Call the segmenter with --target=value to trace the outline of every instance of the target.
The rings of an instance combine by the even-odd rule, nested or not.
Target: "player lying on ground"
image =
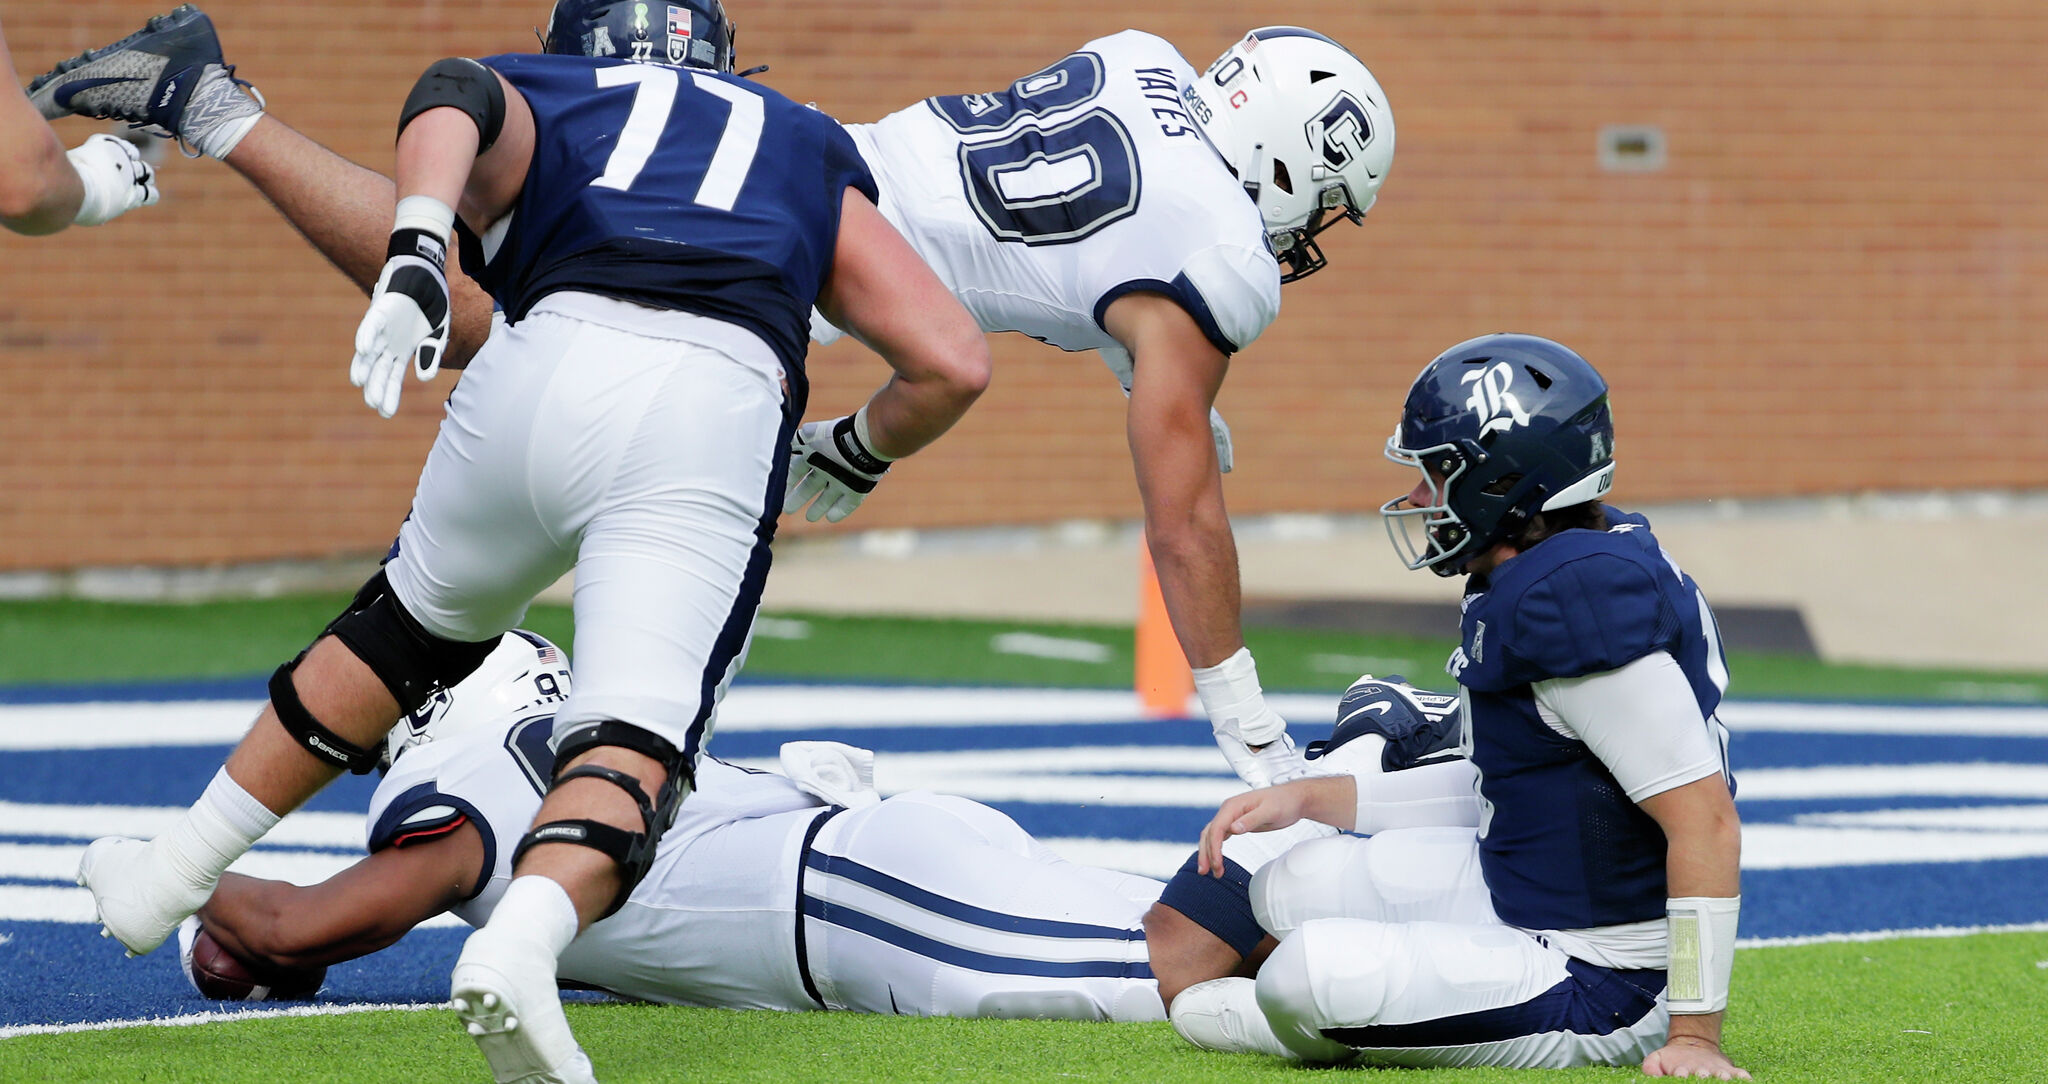
[[[100,225],[136,207],[153,205],[158,198],[153,169],[133,142],[102,133],[90,136],[79,147],[66,151],[61,141],[22,91],[4,35],[0,33],[0,79],[9,89],[0,92],[0,224],[17,234],[38,235],[53,233],[72,225]]]
[[[918,791],[878,799],[871,786],[873,755],[832,743],[798,742],[783,747],[784,775],[743,769],[707,757],[647,877],[617,913],[589,927],[560,958],[563,981],[648,1001],[722,1007],[1131,1020],[1163,1019],[1162,987],[1247,970],[1240,958],[1195,976],[1185,963],[1227,936],[1256,961],[1261,938],[1242,887],[1253,869],[1294,842],[1335,831],[1315,824],[1229,842],[1230,881],[1201,876],[1191,865],[1169,883],[1065,862],[995,809],[967,799]],[[369,857],[321,884],[305,887],[229,874],[181,936],[189,961],[200,925],[260,984],[303,992],[317,985],[320,967],[382,948],[428,917],[450,910],[473,925],[483,924],[510,882],[510,847],[532,819],[551,769],[551,716],[572,686],[559,652],[535,635],[509,634],[479,671],[395,728],[387,743],[392,762],[368,809]],[[1363,683],[1345,701],[1355,717],[1314,748],[1320,769],[1356,771],[1384,800],[1360,803],[1367,825],[1476,817],[1467,771],[1438,777],[1448,698],[1429,697],[1426,713],[1385,684]],[[1423,764],[1415,771],[1381,773],[1382,759]],[[1368,701],[1398,699],[1398,711],[1362,711]],[[212,997],[237,994],[208,979],[199,989]]]
[[[1325,266],[1316,236],[1338,221],[1362,222],[1391,166],[1396,138],[1388,100],[1370,71],[1344,46],[1308,29],[1280,26],[1252,30],[1199,75],[1168,41],[1136,30],[1105,36],[995,92],[934,97],[872,124],[847,126],[880,189],[880,210],[987,331],[1019,332],[1069,351],[1098,350],[1129,396],[1127,427],[1149,544],[1167,606],[1219,746],[1245,782],[1258,786],[1302,767],[1279,715],[1268,706],[1242,636],[1237,558],[1219,474],[1232,464],[1228,431],[1212,408],[1232,354],[1250,344],[1278,315],[1281,285]],[[201,72],[203,110],[159,102],[140,85],[65,88],[123,63],[123,46],[36,83],[45,116],[75,111],[169,130],[238,171],[363,290],[378,282],[393,211],[392,183],[305,138],[235,90],[208,23],[204,35],[125,42],[125,54],[174,56],[174,66]],[[837,520],[852,512],[890,466],[863,413],[805,425],[794,448],[785,508]],[[562,0],[550,15],[547,50],[660,61],[707,47],[705,34],[666,31],[612,0]],[[446,365],[462,365],[489,333],[491,302],[472,283],[454,274]],[[688,0],[679,10],[725,22],[718,0]],[[380,407],[396,407],[397,388],[378,388]],[[820,319],[813,332],[829,340],[839,331]],[[1025,168],[1052,159],[1058,171]]]
[[[1479,832],[1424,829],[1309,841],[1266,867],[1252,883],[1253,906],[1263,928],[1282,938],[1253,981],[1227,978],[1184,992],[1172,1008],[1178,1030],[1199,1045],[1319,1060],[1429,1066],[1557,1067],[1638,1064],[1651,1075],[1747,1078],[1719,1049],[1737,926],[1740,834],[1718,705],[1728,677],[1712,613],[1698,587],[1657,543],[1645,519],[1601,504],[1612,483],[1614,430],[1604,379],[1568,347],[1530,335],[1491,335],[1456,346],[1432,362],[1415,381],[1387,455],[1422,475],[1410,493],[1382,509],[1409,567],[1467,576],[1462,644],[1449,661],[1465,701],[1463,752],[1478,776]],[[1340,781],[1309,779],[1228,799],[1204,833],[1200,865],[1213,870],[1231,833],[1270,830],[1310,816],[1342,825],[1348,802]]]

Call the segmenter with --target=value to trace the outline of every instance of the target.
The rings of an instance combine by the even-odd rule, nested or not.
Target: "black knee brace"
[[[320,635],[333,635],[372,670],[398,703],[402,714],[413,713],[430,698],[436,688],[451,686],[478,669],[500,638],[471,643],[443,639],[427,631],[402,606],[391,592],[385,572],[381,568]],[[274,671],[269,683],[269,698],[284,728],[318,759],[360,775],[375,769],[380,761],[378,749],[359,746],[340,737],[305,709],[291,676],[308,652],[303,652]]]
[[[303,652],[299,657],[279,667],[270,678],[268,689],[271,703],[283,727],[310,752],[325,763],[364,775],[378,766],[380,759],[377,749],[366,749],[342,738],[312,716],[298,697],[291,676],[304,656]]]
[[[550,790],[576,778],[598,778],[615,785],[632,797],[641,815],[643,832],[632,832],[589,819],[554,821],[535,826],[520,842],[513,855],[514,869],[528,849],[544,843],[569,843],[589,847],[607,855],[620,865],[621,888],[599,919],[615,914],[645,877],[655,857],[660,838],[672,824],[682,798],[694,788],[694,774],[689,763],[671,742],[642,728],[613,720],[574,730],[559,742],[555,762],[558,768]],[[596,764],[560,769],[588,751],[603,746],[623,747],[661,762],[667,776],[652,800],[632,775]]]
[[[363,587],[352,602],[325,630],[343,643],[374,672],[399,704],[402,715],[416,711],[438,688],[451,687],[475,671],[497,645],[501,636],[471,643],[445,639],[426,630],[395,597],[382,568]]]

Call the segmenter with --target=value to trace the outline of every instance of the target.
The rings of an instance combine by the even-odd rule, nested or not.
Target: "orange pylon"
[[[1134,668],[1135,688],[1145,715],[1157,718],[1187,717],[1194,687],[1191,671],[1170,621],[1147,542],[1141,533],[1139,550],[1140,568],[1140,606],[1134,641]]]

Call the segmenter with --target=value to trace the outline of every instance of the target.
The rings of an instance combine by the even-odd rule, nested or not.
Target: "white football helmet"
[[[509,725],[513,716],[522,716],[536,709],[561,703],[571,692],[571,674],[566,657],[553,643],[535,633],[516,629],[506,634],[475,672],[451,688],[440,688],[417,710],[402,718],[385,738],[383,764],[388,767],[405,750],[491,725]]]
[[[1386,96],[1370,71],[1346,48],[1324,35],[1300,27],[1278,26],[1255,29],[1219,57],[1182,96],[1202,131],[1232,169],[1260,210],[1285,283],[1319,270],[1326,262],[1313,238],[1341,217],[1357,224],[1374,202],[1395,154],[1395,128]]]

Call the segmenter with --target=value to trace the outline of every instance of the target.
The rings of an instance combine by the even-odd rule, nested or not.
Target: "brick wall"
[[[1238,433],[1239,467],[1227,489],[1234,513],[1365,510],[1408,483],[1377,457],[1408,379],[1441,348],[1487,330],[1539,331],[1578,346],[1616,385],[1623,501],[1933,488],[2048,487],[2048,379],[2039,347],[2048,312],[2048,9],[2026,0],[1928,5],[1891,0],[1436,3],[1324,0],[1277,4],[1136,0],[1113,13],[1068,0],[1025,6],[900,0],[875,7],[805,0],[732,0],[744,63],[773,63],[767,82],[850,120],[868,120],[930,93],[993,89],[1098,34],[1134,25],[1169,36],[1200,68],[1250,24],[1296,21],[1339,37],[1364,57],[1390,94],[1400,129],[1397,163],[1367,226],[1328,235],[1331,269],[1287,290],[1282,320],[1237,359],[1220,403]],[[0,568],[204,563],[373,551],[389,538],[408,503],[441,397],[413,384],[396,421],[376,419],[344,379],[350,339],[364,302],[226,167],[172,158],[163,171],[164,204],[111,227],[41,239],[0,236]],[[901,468],[849,526],[960,525],[1136,515],[1118,395],[1100,363],[1012,336],[996,341],[997,383],[955,435]],[[437,55],[528,49],[546,3],[268,3],[211,2],[229,54],[284,119],[352,158],[388,170],[392,119],[414,74]],[[125,33],[163,3],[24,0],[5,7],[6,37],[24,79],[59,57]],[[849,409],[884,376],[880,363],[854,345],[814,353],[815,414]],[[1670,152],[1660,173],[1603,173],[1596,134],[1610,124],[1660,125]],[[73,144],[95,127],[70,119],[59,130]]]

